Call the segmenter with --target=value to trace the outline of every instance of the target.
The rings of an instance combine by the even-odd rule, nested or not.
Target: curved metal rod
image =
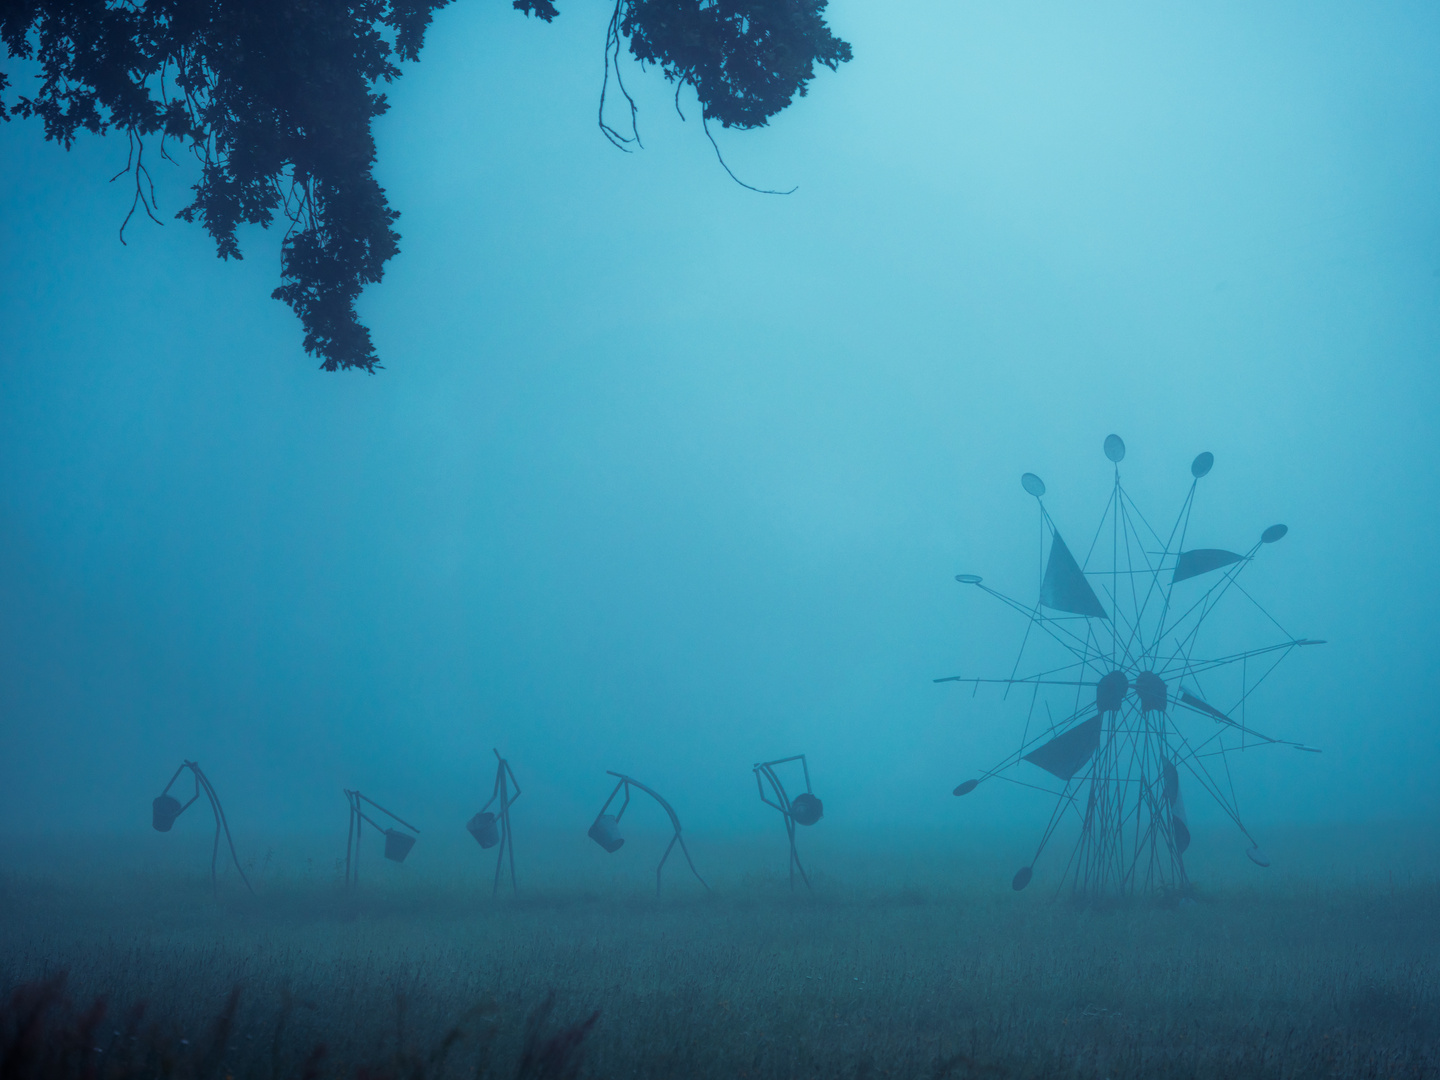
[[[194,794],[176,813],[176,818],[197,801],[203,791],[211,807],[215,822],[215,835],[212,850],[212,890],[218,893],[218,854],[220,839],[223,830],[231,855],[233,863],[247,889],[253,894],[254,890],[240,864],[226,816],[216,790],[197,762],[185,759],[172,776],[162,792],[162,797],[168,793],[182,773],[187,769],[191,771],[195,786]]]
[[[358,881],[359,834],[362,815],[360,811],[356,792],[342,788],[349,810],[347,828],[347,843],[345,877],[345,885],[347,890]],[[352,868],[352,848],[353,850],[353,871]]]
[[[671,805],[656,791],[631,777],[608,769],[607,774],[618,778],[618,783],[596,817],[596,823],[623,787],[625,794],[625,798],[620,811],[616,815],[617,822],[629,803],[629,787],[634,787],[651,796],[666,812],[671,822],[674,834],[657,867],[657,898],[660,894],[661,886],[661,873],[673,847],[678,843],[694,876],[710,892],[710,887],[695,867],[681,834],[681,826],[678,816]]]
[[[790,815],[790,801],[782,785],[767,762],[766,764],[752,766],[757,782],[757,787],[762,802],[778,810],[788,819]],[[774,801],[766,794],[761,777],[771,783],[772,792],[779,801]]]
[[[214,848],[212,852],[212,882],[218,887],[216,880],[216,861],[218,856],[219,834],[223,829],[235,868],[249,891],[253,894],[254,891],[240,864],[226,816],[217,792],[197,762],[189,762],[191,767],[208,795],[217,821],[217,827]]]
[[[761,801],[782,813],[789,845],[789,868],[790,886],[794,888],[795,869],[799,868],[801,877],[808,889],[813,889],[799,857],[796,841],[796,827],[791,808],[792,803],[774,767],[798,760],[802,763],[806,782],[806,792],[812,792],[805,755],[801,754],[769,762],[759,763],[753,766]],[[777,801],[767,797],[763,782],[768,780]]]

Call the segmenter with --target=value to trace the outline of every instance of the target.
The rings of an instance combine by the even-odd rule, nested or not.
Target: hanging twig
[[[717,155],[717,159],[722,167],[734,182],[747,189],[758,193],[776,195],[788,195],[799,189],[797,185],[785,191],[759,188],[743,181],[736,176],[725,161],[719,147],[708,127],[708,119],[702,107],[702,127]]]
[[[631,145],[644,149],[637,130],[638,107],[624,85],[620,67],[620,19],[623,0],[617,0],[607,29],[604,51],[604,72],[598,112],[599,127],[610,142],[622,151],[631,152]],[[609,125],[605,118],[605,106],[612,64],[613,51],[615,80],[629,107],[632,132],[630,136],[626,136]]]
[[[138,207],[142,207],[149,218],[159,226],[165,224],[155,216],[152,209],[155,199],[153,181],[143,162],[144,140],[133,128],[127,129],[128,141],[127,162],[124,168],[111,177],[111,182],[133,171],[135,179],[135,190],[132,204],[119,229],[119,238],[122,244],[128,246],[124,236],[125,230]],[[150,190],[147,200],[144,189],[147,184]]]

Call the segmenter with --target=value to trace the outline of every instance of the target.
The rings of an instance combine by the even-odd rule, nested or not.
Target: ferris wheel
[[[1115,471],[1112,492],[1085,556],[1078,561],[1045,507],[1045,483],[1032,472],[1021,476],[1022,487],[1038,503],[1044,559],[1037,603],[1027,605],[988,586],[978,574],[958,574],[956,580],[989,595],[1026,620],[1020,650],[1008,677],[989,678],[955,675],[935,680],[1023,693],[1029,699],[1019,745],[991,768],[953,789],[959,797],[994,779],[1048,792],[1056,801],[1032,859],[1011,880],[1016,891],[1029,885],[1044,852],[1067,822],[1078,824],[1078,835],[1058,883],[1084,898],[1154,894],[1183,895],[1190,889],[1183,859],[1191,838],[1183,792],[1197,788],[1214,800],[1247,840],[1249,859],[1262,867],[1269,863],[1242,819],[1230,766],[1231,754],[1262,745],[1318,753],[1317,749],[1251,728],[1245,705],[1254,691],[1293,650],[1324,642],[1290,635],[1238,580],[1261,552],[1287,535],[1286,525],[1270,525],[1248,551],[1186,547],[1199,483],[1213,468],[1213,454],[1201,452],[1191,464],[1192,483],[1167,536],[1152,527],[1120,482],[1125,442],[1112,433],[1103,448]],[[1215,649],[1206,621],[1238,604],[1266,634],[1254,648]]]

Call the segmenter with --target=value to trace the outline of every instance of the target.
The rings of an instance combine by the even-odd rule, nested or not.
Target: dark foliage
[[[583,1044],[599,1017],[598,1009],[582,1022],[563,1027],[553,1034],[546,1034],[547,1023],[554,1008],[554,994],[550,993],[531,1013],[527,1019],[524,1045],[517,1075],[518,1080],[574,1080],[579,1076],[583,1062]]]
[[[223,259],[242,257],[235,232],[241,224],[269,226],[279,213],[288,223],[281,254],[281,284],[272,295],[294,309],[305,329],[304,347],[329,370],[380,366],[369,331],[357,318],[354,304],[365,285],[380,281],[385,263],[398,252],[397,216],[375,179],[372,121],[388,107],[377,87],[399,75],[398,61],[417,59],[433,15],[449,0],[0,0],[0,35],[10,56],[39,63],[38,89],[7,107],[0,98],[0,116],[39,117],[47,137],[69,148],[79,132],[124,131],[131,149],[124,174],[135,182],[129,219],[139,210],[155,219],[155,204],[147,151],[166,157],[172,144],[193,152],[203,167],[191,203],[176,216],[205,226]],[[834,69],[851,51],[824,24],[825,0],[618,0],[606,45],[607,76],[612,47],[625,35],[636,58],[660,66],[669,80],[696,88],[705,118],[740,128],[758,127],[804,92],[818,62]],[[514,8],[549,22],[559,14],[553,0],[513,0]],[[0,71],[0,95],[9,83]]]
[[[497,1030],[482,1008],[473,1010],[426,1053],[411,1052],[403,1042],[404,998],[397,1002],[401,1018],[393,1053],[372,1061],[332,1061],[322,1043],[296,1053],[285,1046],[286,1022],[295,1002],[286,994],[265,1038],[239,1040],[241,991],[234,989],[203,1039],[182,1039],[162,1021],[147,1021],[144,1007],[133,1008],[122,1026],[107,1030],[108,1003],[101,997],[85,1008],[76,1007],[66,996],[64,974],[18,986],[0,1004],[0,1080],[216,1080],[266,1076],[270,1080],[317,1080],[322,1075],[354,1076],[359,1080],[422,1080],[456,1073],[482,1080],[508,1074],[519,1080],[578,1080],[584,1060],[584,1043],[599,1017],[598,1010],[583,1021],[552,1030],[553,993],[535,1007],[526,1020],[521,1056],[513,1071],[498,1069],[491,1056]],[[468,1043],[468,1060],[455,1062],[456,1050]]]
[[[817,62],[833,70],[852,57],[850,45],[835,36],[824,21],[825,0],[715,0],[711,2],[664,0],[632,0],[621,7],[620,32],[629,38],[631,52],[643,62],[659,65],[668,79],[695,87],[705,117],[718,120],[724,127],[751,128],[761,126],[791,103],[795,95],[805,96]]]

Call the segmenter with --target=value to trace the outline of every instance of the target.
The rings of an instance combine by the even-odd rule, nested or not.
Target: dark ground
[[[214,899],[205,875],[157,867],[64,869],[15,858],[0,882],[0,979],[5,995],[3,1080],[39,1075],[137,1077],[450,1076],[726,1077],[897,1077],[1440,1076],[1440,887],[1432,874],[1331,881],[1265,878],[1199,888],[1197,903],[1083,908],[1036,888],[1018,896],[988,876],[962,882],[902,873],[844,880],[818,874],[815,894],[792,893],[773,875],[718,874],[713,895],[675,874],[662,901],[647,893],[642,859],[629,886],[532,884],[518,897],[492,901],[478,881],[400,876],[374,858],[359,893],[347,898],[329,873],[257,871],[257,897],[247,896],[230,875]],[[16,1057],[32,1012],[30,1047],[55,1049],[56,1059]],[[106,999],[104,1017],[86,1019],[96,996]]]

